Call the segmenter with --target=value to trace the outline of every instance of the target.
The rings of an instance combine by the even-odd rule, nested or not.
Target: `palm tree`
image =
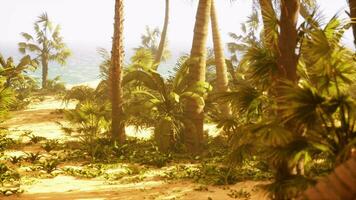
[[[45,14],[40,15],[34,25],[36,37],[34,37],[27,33],[20,33],[25,38],[26,42],[19,42],[19,51],[24,54],[28,51],[35,54],[37,60],[41,62],[42,66],[42,88],[45,89],[47,85],[48,72],[49,62],[54,61],[61,65],[65,65],[67,58],[71,55],[70,51],[67,47],[63,40],[63,37],[60,36],[60,26],[58,25],[54,26],[48,17],[47,13],[43,13]]]
[[[127,109],[131,115],[134,122],[144,122],[146,125],[155,127],[154,134],[154,138],[160,150],[164,152],[171,150],[177,150],[182,143],[182,136],[185,125],[190,123],[183,116],[183,109],[184,101],[188,99],[194,99],[202,105],[204,105],[204,100],[202,97],[210,88],[210,84],[198,85],[192,87],[187,85],[184,78],[187,73],[187,57],[183,57],[177,66],[177,70],[175,76],[167,80],[166,80],[158,73],[156,71],[149,68],[143,69],[135,69],[129,72],[124,76],[123,83],[125,85],[131,83],[132,89],[133,88],[130,95],[133,97]]]
[[[170,0],[166,0],[165,3],[166,7],[165,8],[165,14],[164,25],[162,31],[159,45],[157,53],[155,56],[155,63],[160,63],[161,59],[163,55],[166,44],[167,38],[168,27],[169,21],[169,6]]]
[[[298,36],[296,27],[298,19],[300,6],[300,0],[281,0],[281,5],[280,28],[280,33],[278,39],[278,56],[279,78],[285,78],[296,83],[297,79],[297,54],[296,56],[297,38]]]
[[[163,38],[163,34],[162,32],[162,36],[160,31],[157,27],[152,30],[150,27],[146,26],[146,29],[144,34],[142,34],[141,39],[141,45],[137,48],[133,49],[137,52],[143,53],[149,51],[153,56],[153,57],[152,61],[154,65],[152,65],[152,66],[156,71],[160,63],[160,61],[166,61],[171,56],[170,51],[166,48],[167,44],[167,43],[166,39],[165,42],[163,46],[163,49],[159,49]],[[161,54],[160,59],[158,63],[155,59],[157,58],[158,54]],[[158,43],[159,38],[161,38],[160,43]],[[162,50],[162,52],[159,51]]]
[[[218,19],[217,13],[215,5],[215,0],[211,0],[211,22],[213,38],[214,48],[215,59],[216,71],[216,91],[220,93],[221,92],[227,92],[228,90],[228,85],[227,66],[225,61],[224,52],[223,46],[219,30]],[[228,105],[226,104],[221,104],[220,107],[220,111],[226,116],[230,115],[230,110]]]
[[[125,140],[125,125],[123,122],[123,109],[122,107],[123,103],[122,76],[122,72],[124,57],[123,34],[123,24],[124,16],[123,9],[124,5],[123,0],[116,0],[115,7],[115,13],[114,32],[112,48],[112,59],[111,63],[112,63],[110,76],[111,82],[111,92],[112,114],[112,139],[122,144]]]
[[[196,20],[195,24],[193,42],[190,56],[191,58],[189,67],[188,80],[188,85],[195,85],[201,82],[205,82],[206,55],[206,45],[208,33],[208,29],[211,11],[211,0],[199,0],[198,8],[196,16]],[[186,127],[185,142],[187,148],[190,152],[195,153],[199,153],[201,150],[201,143],[203,139],[203,127],[204,115],[203,111],[204,107],[193,99],[191,99],[186,102],[184,110],[185,115],[192,123],[190,126]]]
[[[353,22],[352,26],[353,30],[354,40],[355,47],[356,45],[356,0],[348,0],[350,9],[350,13],[349,14],[351,18],[351,19]]]

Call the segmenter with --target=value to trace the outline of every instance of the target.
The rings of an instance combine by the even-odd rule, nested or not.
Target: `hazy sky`
[[[33,23],[38,15],[46,11],[54,22],[62,25],[62,33],[68,43],[72,45],[79,44],[87,44],[91,46],[109,46],[113,32],[113,24],[114,0],[0,0],[1,9],[0,14],[0,47],[6,45],[14,45],[21,40],[19,32],[28,32],[32,33],[33,27]],[[152,27],[157,26],[161,28],[164,17],[164,0],[125,0],[125,41],[127,46],[132,48],[140,42],[140,35],[144,32],[146,24]],[[197,4],[197,0],[171,0],[171,9],[169,33],[169,39],[170,45],[176,48],[189,49],[191,44],[195,17]],[[251,11],[251,4],[252,0],[239,0],[231,4],[229,0],[216,0],[218,11],[222,35],[225,43],[229,41],[228,32],[239,32],[240,28],[240,23],[244,22]],[[346,0],[319,0],[320,7],[324,12],[327,17],[347,9]],[[351,43],[351,36],[349,33],[346,38],[347,43]]]

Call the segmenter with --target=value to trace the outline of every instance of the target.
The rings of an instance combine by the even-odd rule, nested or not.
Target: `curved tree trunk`
[[[280,78],[284,78],[293,82],[297,82],[297,57],[296,53],[297,41],[297,29],[296,29],[298,18],[300,6],[300,0],[282,0],[281,3],[280,31],[278,43],[279,52],[278,55],[278,60],[279,74]]]
[[[169,20],[169,4],[170,0],[166,0],[165,16],[164,25],[162,31],[162,32],[158,49],[157,54],[155,56],[155,63],[159,64],[163,55],[163,53],[165,49],[165,45],[167,40],[167,36]]]
[[[350,16],[352,20],[354,23],[352,25],[354,40],[355,48],[356,46],[356,0],[349,0],[350,14]]]
[[[110,76],[111,84],[111,92],[112,114],[112,139],[122,143],[125,141],[125,125],[123,121],[123,110],[122,106],[123,102],[122,79],[122,69],[124,57],[123,34],[123,24],[124,18],[123,7],[124,5],[123,0],[116,0],[115,7],[115,15],[114,32],[112,48],[112,63]]]
[[[189,86],[193,85],[199,82],[205,81],[206,61],[206,46],[210,16],[211,6],[211,0],[199,0],[199,3],[196,18],[193,41],[191,52],[191,63],[189,66],[188,82]],[[185,109],[184,110],[186,118],[189,122],[190,126],[189,124],[186,128],[185,135],[185,140],[186,146],[189,151],[194,154],[199,153],[201,149],[203,137],[203,125],[204,115],[203,110],[204,106],[201,105],[197,102],[191,99],[186,101]]]
[[[219,92],[227,92],[228,90],[228,77],[227,66],[225,61],[223,44],[221,38],[219,30],[218,19],[215,3],[215,0],[211,0],[211,22],[213,38],[214,52],[215,56],[216,74],[216,91]],[[231,112],[230,113],[230,108],[228,104],[220,104],[220,109],[221,113],[225,116],[229,116]]]

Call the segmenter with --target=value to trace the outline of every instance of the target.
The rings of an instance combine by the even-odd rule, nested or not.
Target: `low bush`
[[[28,137],[30,141],[30,143],[35,144],[36,144],[44,140],[46,140],[46,138],[41,136],[36,136],[38,135],[30,134],[32,135],[28,135]]]
[[[24,158],[23,156],[15,156],[17,155],[8,157],[8,161],[9,161],[13,164],[17,164],[21,162]]]
[[[51,152],[51,151],[59,148],[59,141],[54,139],[50,140],[48,140],[44,143],[43,143],[41,147],[48,153]]]
[[[59,163],[59,160],[54,158],[50,158],[48,159],[47,159],[39,163],[39,165],[40,169],[45,171],[49,174],[53,172],[55,170],[56,170]]]
[[[25,160],[31,163],[35,163],[36,162],[42,157],[40,153],[39,152],[35,153],[29,152],[31,153],[26,153],[26,155]]]
[[[10,168],[5,164],[4,163],[0,163],[0,183],[2,187],[5,183],[14,184],[19,181],[20,177],[19,173],[18,173],[14,170]]]
[[[115,154],[119,159],[120,160],[127,161],[135,163],[144,164],[158,167],[162,167],[164,166],[172,160],[172,155],[170,154],[161,153],[158,148],[153,141],[139,140],[128,140],[126,144],[122,145],[115,145],[113,149],[113,150]]]

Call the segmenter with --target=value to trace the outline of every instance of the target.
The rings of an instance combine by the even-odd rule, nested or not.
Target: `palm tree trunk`
[[[124,56],[123,35],[123,24],[124,18],[123,7],[124,5],[123,0],[116,0],[115,7],[115,15],[114,32],[112,48],[112,63],[110,76],[111,82],[111,90],[112,112],[112,139],[120,143],[124,143],[125,139],[125,125],[123,121],[123,107],[122,109],[123,102],[122,79],[122,69]]]
[[[278,52],[277,56],[278,70],[278,75],[277,80],[288,80],[296,83],[298,79],[297,74],[297,65],[298,59],[296,54],[297,40],[297,24],[300,6],[300,0],[281,0],[281,8],[280,27],[280,31],[278,41]],[[288,165],[288,161],[285,157],[276,167],[276,173],[275,177],[276,181],[282,181],[288,179],[291,175],[291,170]],[[284,125],[288,130],[293,131],[294,124],[288,123]],[[279,194],[277,193],[275,197],[276,200],[280,200],[285,199],[284,194]],[[281,95],[280,91],[277,85],[276,92],[277,97]],[[283,84],[282,82],[278,82],[278,84]],[[277,116],[281,116],[279,113]],[[281,111],[276,111],[278,113]]]
[[[225,61],[223,45],[220,34],[219,30],[218,19],[215,3],[215,0],[211,0],[211,22],[213,38],[214,52],[215,56],[216,74],[216,91],[219,92],[227,92],[228,90],[228,77],[227,66]],[[220,104],[220,109],[221,113],[225,116],[229,116],[231,112],[228,104]]]
[[[206,60],[206,45],[208,34],[208,30],[210,17],[211,7],[211,0],[199,0],[198,10],[197,10],[195,26],[194,31],[193,42],[191,52],[191,63],[189,66],[188,83],[190,86],[195,84],[198,82],[205,82]],[[186,146],[189,151],[194,154],[198,153],[201,151],[203,136],[203,127],[204,115],[203,110],[204,106],[201,105],[197,102],[192,99],[186,101],[184,112],[187,120],[189,120],[191,125],[186,127],[185,136],[185,140]]]
[[[352,25],[354,40],[355,48],[356,46],[356,0],[349,0],[350,14],[350,16],[352,20],[354,23]]]
[[[298,19],[299,12],[300,6],[300,0],[282,0],[281,3],[280,31],[278,45],[279,51],[278,60],[279,74],[280,78],[284,78],[291,81],[296,82],[297,80],[297,57],[296,53],[297,41],[297,32],[296,27]]]
[[[48,60],[47,56],[42,56],[42,60],[41,58],[42,62],[42,89],[46,89],[47,87],[48,71]]]
[[[165,16],[164,25],[163,27],[161,36],[159,45],[157,54],[155,56],[155,63],[159,64],[163,55],[164,49],[165,51],[165,46],[167,38],[168,27],[169,21],[169,0],[166,0]]]

